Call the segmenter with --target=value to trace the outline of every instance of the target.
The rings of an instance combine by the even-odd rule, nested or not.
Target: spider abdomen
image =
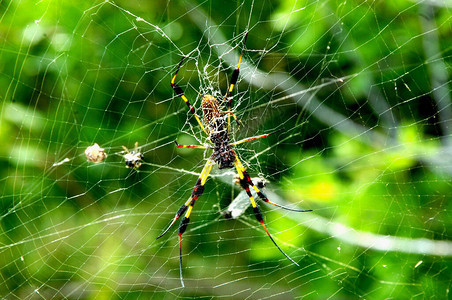
[[[222,143],[218,144],[214,144],[214,151],[212,155],[212,159],[218,164],[219,169],[233,168],[234,167],[234,163],[236,159],[234,150],[226,143]]]
[[[229,136],[226,121],[220,109],[220,106],[217,99],[210,95],[204,95],[202,101],[204,124],[207,126],[210,140],[213,144],[213,151],[212,158],[218,165],[219,169],[232,168],[234,167],[235,157],[235,152],[231,148],[229,144]]]
[[[213,120],[209,126],[210,132],[209,140],[214,144],[212,157],[214,161],[218,164],[219,169],[232,168],[234,167],[234,163],[236,159],[235,153],[229,144],[229,139],[226,122],[223,117],[218,117]]]

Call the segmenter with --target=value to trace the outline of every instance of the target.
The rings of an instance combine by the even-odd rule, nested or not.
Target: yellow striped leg
[[[184,205],[181,206],[170,224],[162,234],[157,237],[157,239],[161,237],[168,232],[168,231],[186,210],[186,213],[180,224],[179,229],[179,245],[180,267],[180,278],[182,287],[184,287],[182,272],[182,254],[181,239],[182,235],[185,231],[189,222],[189,218],[196,200],[201,196],[204,190],[204,186],[213,166],[213,162],[211,158],[209,158],[204,167],[194,187],[191,195]]]
[[[272,237],[266,227],[264,223],[262,214],[255,200],[250,191],[249,186],[249,179],[248,181],[249,176],[240,161],[236,154],[236,159],[235,163],[234,163],[240,179],[240,183],[242,187],[246,192],[250,200],[256,219],[260,222],[268,236],[274,244],[284,256],[297,266],[300,265],[287,255],[278,245]]]
[[[232,99],[231,95],[235,85],[237,82],[239,74],[239,71],[243,54],[243,48],[242,48],[237,67],[234,71],[231,77],[230,85],[228,90],[223,101],[227,99],[228,99],[228,111],[231,111],[231,105]],[[228,131],[232,130],[231,129],[230,124],[230,115],[228,115]],[[248,32],[246,32],[245,35],[243,45],[245,45],[247,40]]]
[[[182,99],[187,105],[190,111],[195,117],[198,123],[204,132],[208,135],[208,134],[203,125],[199,117],[196,113],[194,108],[184,94],[184,93],[181,87],[176,83],[175,82],[178,72],[181,67],[185,57],[183,57],[180,62],[176,71],[171,81],[171,85],[177,96],[181,97]]]
[[[228,114],[228,119],[230,115],[232,115],[236,122],[239,127],[240,127],[241,123],[240,121],[234,113],[230,111],[226,111],[222,113]],[[230,129],[231,128],[227,129],[230,130]]]
[[[308,212],[313,211],[310,209],[306,210],[302,209],[296,209],[284,206],[273,202],[269,200],[265,194],[256,186],[254,184],[251,178],[244,168],[242,172],[244,177],[243,179],[240,179],[240,183],[242,187],[246,190],[246,189],[243,185],[243,184],[251,186],[255,191],[261,200],[262,200],[267,203],[286,210],[298,212]]]

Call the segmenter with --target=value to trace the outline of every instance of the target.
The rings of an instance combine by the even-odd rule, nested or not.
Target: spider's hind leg
[[[278,245],[271,235],[266,227],[265,223],[264,223],[262,214],[254,198],[251,193],[250,188],[250,182],[252,183],[251,179],[236,155],[236,159],[235,163],[234,163],[240,179],[240,183],[241,187],[245,190],[250,200],[253,210],[256,219],[260,222],[268,236],[281,253],[288,259],[293,263],[298,266],[300,265],[287,255]],[[260,191],[258,192],[263,194]]]
[[[249,185],[251,185],[256,192],[259,197],[260,198],[265,202],[267,203],[286,210],[298,212],[309,212],[313,210],[311,209],[306,210],[302,209],[296,209],[284,206],[280,204],[275,203],[269,200],[263,192],[261,192],[259,188],[253,184],[253,183],[249,175],[248,175],[245,170],[244,174],[245,176],[245,180],[247,180]]]

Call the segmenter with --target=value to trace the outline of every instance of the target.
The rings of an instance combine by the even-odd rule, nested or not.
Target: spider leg
[[[254,185],[251,178],[248,173],[244,170],[243,171],[242,170],[244,177],[243,181],[244,181],[254,189],[259,197],[260,198],[265,202],[267,203],[286,210],[297,212],[309,212],[313,210],[311,209],[306,210],[300,209],[296,209],[284,206],[273,202],[269,200],[263,192],[261,192],[259,188]],[[240,179],[240,182],[242,186],[242,179]]]
[[[202,129],[206,134],[208,134],[201,121],[199,117],[196,113],[194,108],[184,94],[184,92],[180,86],[176,83],[175,82],[178,72],[181,67],[185,57],[182,57],[182,58],[174,75],[171,81],[171,86],[175,92],[177,97],[178,96],[182,98],[182,99],[187,105],[190,111],[195,117],[198,123]]]
[[[270,133],[257,136],[250,137],[240,140],[236,142],[230,143],[229,146],[233,146],[258,139],[265,138],[271,135],[281,131],[285,129],[283,128],[282,128],[275,131],[271,132]]]
[[[286,210],[298,212],[309,212],[313,210],[311,209],[306,210],[300,209],[296,209],[284,206],[280,204],[275,203],[269,200],[266,195],[262,192],[260,190],[257,186],[255,186],[251,178],[244,168],[243,165],[242,166],[240,162],[239,163],[242,167],[242,171],[244,178],[240,178],[240,185],[244,181],[254,189],[259,197],[260,198],[265,202],[267,203]],[[269,134],[264,135],[256,137],[248,138],[244,140],[234,143],[233,144],[235,145],[239,143],[242,143],[251,139],[251,140],[259,138],[265,137],[276,132],[278,131],[276,131]],[[283,129],[278,130],[279,131]]]
[[[241,124],[240,120],[237,117],[232,111],[225,111],[222,113],[227,114],[228,114],[228,119],[230,115],[232,115],[236,122],[239,127]]]
[[[202,149],[206,149],[211,147],[207,147],[202,145],[180,145],[176,140],[174,141],[177,147],[180,148],[185,148]]]
[[[287,255],[278,245],[269,232],[264,223],[262,214],[256,202],[253,197],[249,188],[250,185],[248,180],[249,176],[238,158],[236,154],[236,160],[234,163],[240,179],[240,183],[242,187],[246,192],[250,200],[256,219],[260,222],[268,236],[281,253],[288,259],[293,263],[298,266],[300,265]]]
[[[172,221],[162,234],[161,234],[156,238],[158,239],[168,232],[168,231],[173,225],[181,216],[185,211],[186,213],[179,226],[178,237],[179,241],[180,275],[180,279],[182,287],[184,287],[182,272],[182,246],[181,248],[182,235],[185,231],[187,227],[190,220],[189,218],[196,200],[201,196],[204,190],[204,186],[213,166],[211,157],[209,158],[204,167],[194,187],[191,195],[189,199],[180,207]]]
[[[242,48],[237,67],[232,74],[229,88],[227,92],[223,101],[227,100],[228,98],[228,111],[231,111],[231,107],[232,97],[231,97],[233,89],[238,79],[240,66],[243,54],[243,48]],[[243,45],[245,46],[247,40],[248,32],[246,32],[244,38]],[[230,115],[228,115],[228,131],[230,131]]]

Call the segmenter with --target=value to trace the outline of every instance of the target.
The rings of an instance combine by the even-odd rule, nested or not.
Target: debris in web
[[[234,199],[224,211],[222,211],[222,215],[227,219],[238,219],[246,210],[251,204],[248,196],[243,189]],[[252,178],[252,180],[259,189],[263,189],[269,181],[263,178],[258,177],[256,178]],[[233,181],[235,184],[239,185],[239,177],[235,173]],[[254,198],[257,199],[258,197],[257,193],[253,190],[250,190]]]
[[[66,157],[66,159],[65,157],[62,161],[54,163],[52,166],[58,166],[70,161],[70,159]]]
[[[107,155],[104,148],[101,148],[96,142],[94,145],[90,146],[85,149],[85,154],[88,161],[95,163],[99,163],[103,161],[107,156]]]

